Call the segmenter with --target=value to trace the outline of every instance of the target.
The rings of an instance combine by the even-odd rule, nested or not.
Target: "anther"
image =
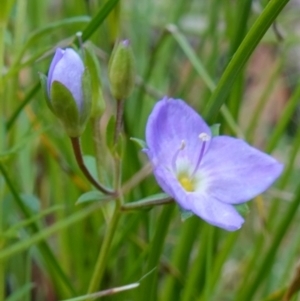
[[[199,138],[199,139],[205,142],[205,141],[209,141],[211,138],[208,134],[204,133],[202,133],[198,136]]]
[[[200,133],[198,137],[203,143],[202,142],[200,153],[198,158],[197,163],[194,170],[191,175],[191,177],[193,177],[198,169],[200,165],[202,159],[206,146],[207,142],[212,138],[209,135],[203,132],[204,133]]]

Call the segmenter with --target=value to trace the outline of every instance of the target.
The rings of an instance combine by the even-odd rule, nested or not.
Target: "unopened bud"
[[[80,57],[73,49],[69,48],[64,50],[57,48],[49,69],[48,78],[41,74],[41,81],[46,95],[47,103],[52,112],[61,120],[67,133],[71,137],[76,137],[81,135],[85,127],[87,121],[90,116],[91,108],[90,76],[83,63]]]
[[[127,98],[132,91],[134,84],[135,75],[134,64],[134,59],[132,51],[130,44],[128,40],[125,40],[120,42],[116,45],[112,55],[110,59],[109,66],[109,76],[111,92],[115,99],[119,100],[123,100]]]

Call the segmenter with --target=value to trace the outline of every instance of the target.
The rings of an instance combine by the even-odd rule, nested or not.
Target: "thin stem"
[[[114,154],[115,174],[115,190],[120,197],[116,199],[114,212],[111,220],[108,227],[107,233],[104,238],[104,240],[100,250],[94,271],[88,290],[88,295],[93,293],[100,287],[101,283],[107,262],[110,247],[121,215],[120,207],[123,202],[123,197],[121,191],[121,160],[118,154]],[[122,125],[123,107],[123,101],[117,101],[117,119],[115,131],[114,136],[114,145],[117,144]]]
[[[4,38],[6,25],[3,20],[2,22],[0,19],[0,95],[2,94],[3,90],[3,85],[4,61]]]
[[[152,170],[151,162],[150,164],[149,162],[138,171],[127,181],[123,184],[122,189],[122,193],[123,195],[128,192],[133,188],[137,186],[140,183],[147,177],[151,174]]]
[[[104,153],[105,145],[103,145],[103,143],[100,130],[100,117],[92,119],[93,133],[93,137],[95,152],[95,156],[96,160],[98,177],[101,182],[105,182],[105,178],[103,173],[103,169],[106,165],[105,162],[105,158],[106,160]]]
[[[107,262],[108,255],[112,240],[120,218],[120,209],[119,202],[116,202],[116,203],[113,215],[108,228],[107,233],[105,237],[95,266],[94,273],[91,280],[88,291],[88,294],[90,294],[98,290],[98,289],[101,284],[101,283]]]
[[[138,283],[131,283],[133,284],[125,285],[120,287],[116,287],[105,290],[87,295],[81,296],[74,298],[66,300],[61,300],[64,301],[85,301],[89,298],[92,298],[94,301],[94,298],[106,296],[113,295],[117,293],[136,288],[141,284]]]
[[[81,170],[89,181],[92,184],[99,190],[105,194],[115,196],[116,194],[116,192],[109,189],[108,189],[101,184],[92,176],[87,168],[84,163],[81,149],[79,137],[70,137],[74,153],[76,160]]]
[[[30,90],[25,96],[21,104],[20,104],[12,115],[9,119],[6,124],[6,128],[8,132],[14,124],[20,114],[23,110],[26,105],[31,101],[40,88],[40,82],[37,82]]]
[[[124,100],[117,100],[116,120],[116,126],[114,136],[114,144],[116,145],[118,141],[119,134],[121,133],[123,121],[124,102]]]
[[[0,233],[1,237],[6,237],[5,236],[3,236],[4,225],[3,223],[4,213],[4,208],[3,204],[4,198],[4,186],[2,182],[2,178],[0,178]],[[0,263],[0,300],[4,300],[5,298],[5,263],[4,261],[1,265]],[[0,250],[1,252],[5,245],[5,239],[1,239],[0,242]]]
[[[155,206],[167,204],[170,204],[174,202],[173,198],[169,197],[164,198],[166,199],[152,200],[150,200],[146,202],[142,201],[141,202],[137,201],[138,202],[127,203],[121,206],[121,210],[123,211],[127,211],[143,209]]]

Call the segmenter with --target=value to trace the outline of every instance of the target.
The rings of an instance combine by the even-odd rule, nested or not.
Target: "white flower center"
[[[181,141],[181,145],[180,146],[175,153],[172,160],[172,166],[174,173],[175,173],[178,180],[181,185],[187,192],[191,192],[195,191],[197,186],[199,186],[199,184],[200,178],[196,176],[196,174],[198,170],[205,151],[207,146],[207,140],[208,142],[211,138],[208,134],[204,133],[202,133],[197,137],[203,142],[201,146],[200,152],[198,157],[197,162],[193,169],[190,168],[190,164],[182,164],[185,165],[178,168],[177,163],[179,155],[184,148],[185,148],[186,144],[184,140]]]

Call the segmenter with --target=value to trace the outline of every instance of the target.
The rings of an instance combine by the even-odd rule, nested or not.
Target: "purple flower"
[[[64,85],[71,93],[80,111],[83,101],[83,97],[82,78],[84,71],[84,66],[82,61],[80,57],[73,49],[69,48],[65,49],[65,50],[58,48],[55,53],[54,57],[51,63],[49,70],[47,82],[47,90],[49,99],[51,100],[51,87],[53,82],[57,81]]]
[[[165,98],[156,104],[148,120],[146,130],[146,139],[147,147],[146,152],[153,166],[154,175],[161,188],[175,200],[182,209],[190,211],[197,215],[210,224],[217,226],[229,231],[239,230],[244,221],[233,205],[244,203],[267,189],[277,178],[283,170],[283,165],[270,156],[250,146],[242,140],[226,136],[212,137],[211,130],[200,116],[182,100]]]

